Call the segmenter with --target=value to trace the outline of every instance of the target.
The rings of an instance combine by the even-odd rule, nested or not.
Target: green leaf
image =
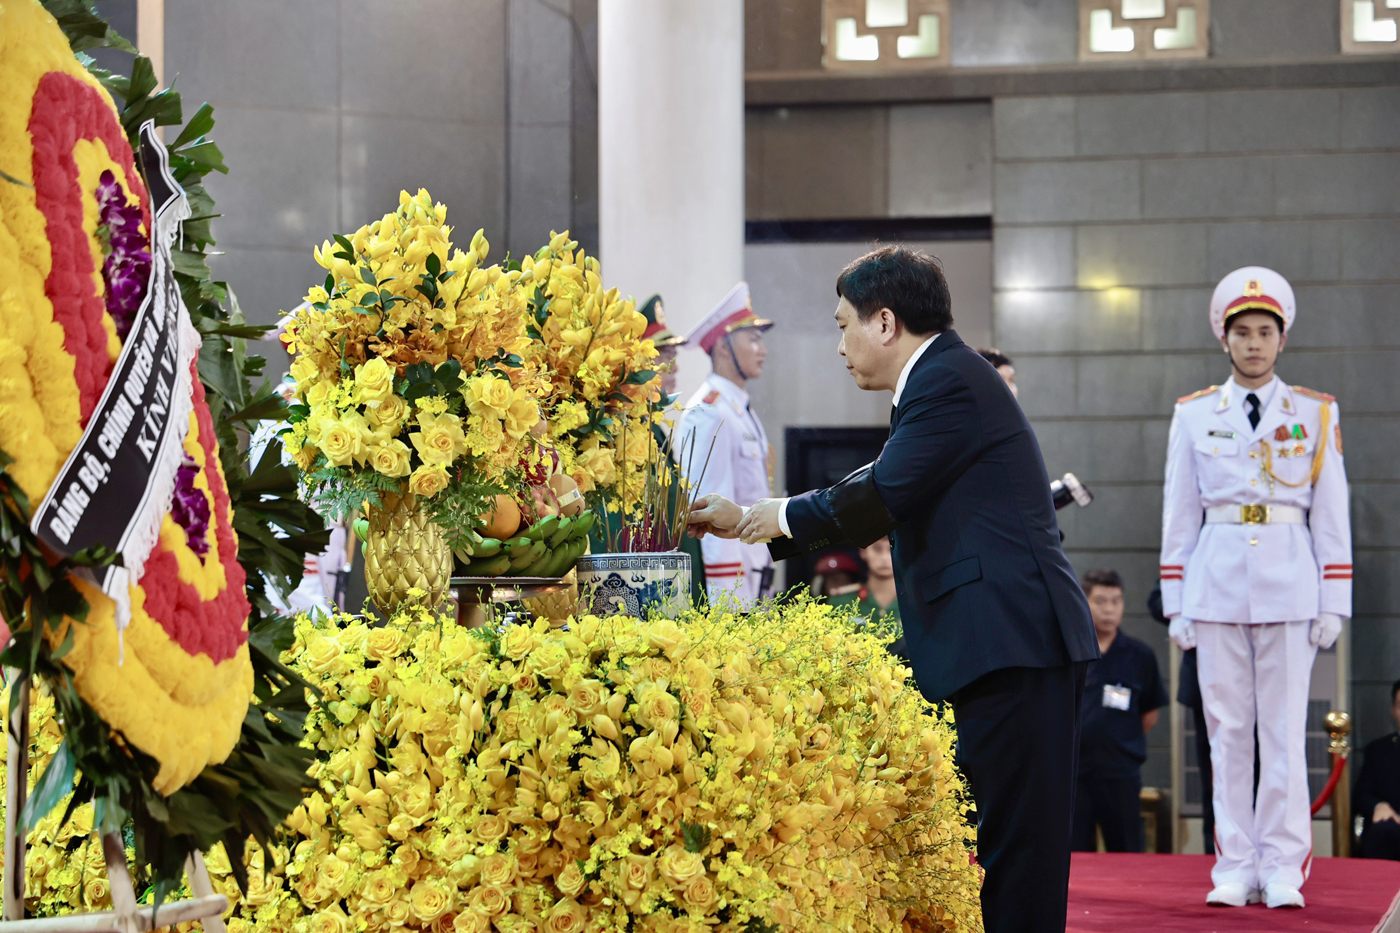
[[[199,138],[207,134],[213,127],[215,123],[212,106],[207,102],[202,104],[189,120],[174,141],[168,148],[172,150],[177,150]]]
[[[52,811],[73,789],[76,764],[68,737],[65,737],[49,762],[44,772],[37,781],[32,794],[26,802],[20,818],[20,825],[26,829],[32,828],[38,821]]]
[[[657,373],[653,370],[642,370],[629,374],[623,383],[627,385],[644,385],[656,377]]]
[[[436,253],[430,253],[425,261],[425,270],[435,279],[441,274],[441,262]]]
[[[681,825],[684,844],[686,851],[697,854],[703,854],[710,844],[711,836],[709,828],[700,824],[692,824],[682,821]]]
[[[224,174],[228,174],[228,169],[223,161],[223,155],[217,144],[211,141],[196,144],[171,155],[186,160],[193,166],[203,172],[218,171]]]

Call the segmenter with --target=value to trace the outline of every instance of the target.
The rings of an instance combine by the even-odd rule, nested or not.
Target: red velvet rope
[[[1334,759],[1333,767],[1327,783],[1311,806],[1311,814],[1315,816],[1330,799],[1339,781],[1347,759],[1345,754]]]

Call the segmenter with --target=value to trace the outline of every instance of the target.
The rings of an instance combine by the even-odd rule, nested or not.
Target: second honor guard
[[[673,448],[690,474],[692,499],[715,492],[744,507],[771,495],[771,450],[763,425],[751,408],[746,383],[760,377],[767,352],[761,336],[773,323],[754,315],[747,284],[741,281],[686,339],[709,355],[713,371],[687,404]],[[735,594],[740,605],[747,607],[770,593],[773,575],[771,554],[765,544],[746,545],[736,539],[726,540],[710,534],[701,540],[705,578],[709,597],[726,592]],[[708,454],[708,465],[700,476]]]
[[[1312,842],[1305,734],[1310,677],[1316,651],[1332,646],[1351,612],[1352,562],[1347,489],[1338,406],[1331,395],[1282,383],[1273,370],[1295,317],[1295,295],[1284,277],[1264,267],[1245,267],[1229,274],[1217,285],[1210,307],[1211,326],[1232,362],[1231,379],[1178,401],[1170,428],[1164,490],[1164,520],[1160,571],[1163,606],[1173,640],[1183,649],[1195,647],[1211,753],[1217,859],[1208,904],[1239,907],[1263,899],[1269,907],[1302,907]],[[1257,794],[1254,785],[1256,727],[1259,768]]]

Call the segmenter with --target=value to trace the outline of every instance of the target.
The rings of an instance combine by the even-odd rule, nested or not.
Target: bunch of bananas
[[[514,537],[504,540],[482,536],[474,530],[468,533],[468,541],[455,551],[458,564],[457,573],[472,576],[504,576],[559,577],[567,572],[588,547],[588,533],[596,519],[595,513],[589,511],[574,517],[551,515],[540,519]]]

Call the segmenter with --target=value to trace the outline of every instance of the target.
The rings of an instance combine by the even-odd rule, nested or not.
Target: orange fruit
[[[512,497],[505,494],[496,495],[492,508],[484,517],[486,525],[483,532],[484,536],[504,540],[514,536],[521,524],[521,510]]]

